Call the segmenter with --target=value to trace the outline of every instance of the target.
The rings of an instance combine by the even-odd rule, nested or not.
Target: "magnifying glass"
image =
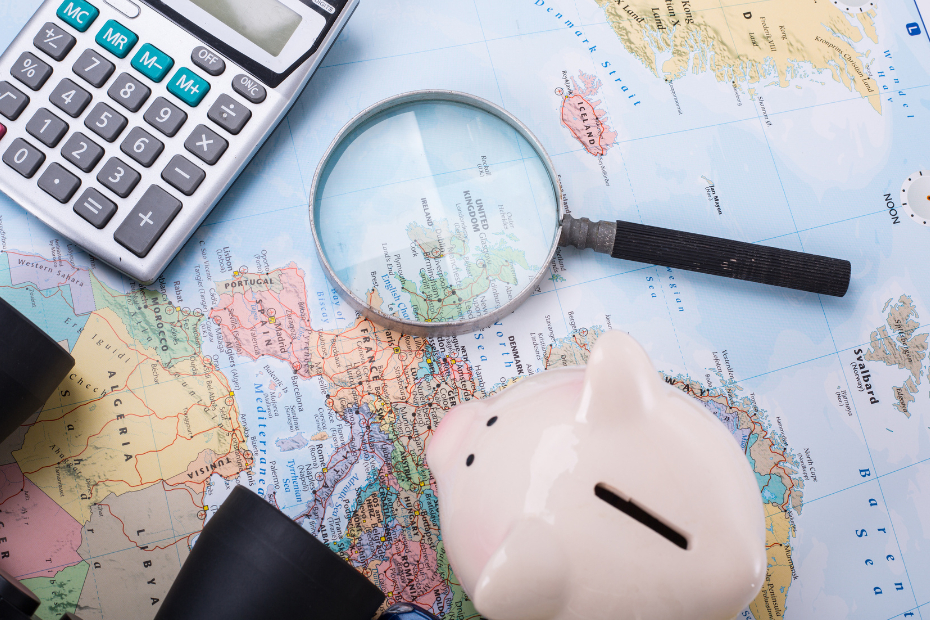
[[[592,222],[563,213],[558,176],[544,148],[526,126],[505,110],[488,101],[462,93],[431,90],[399,95],[375,104],[350,121],[333,142],[318,166],[312,185],[310,210],[315,244],[329,280],[355,310],[382,325],[405,334],[429,337],[467,333],[489,326],[514,310],[539,286],[559,245],[587,248],[619,258],[840,297],[848,290],[851,268],[848,261],[621,221]]]

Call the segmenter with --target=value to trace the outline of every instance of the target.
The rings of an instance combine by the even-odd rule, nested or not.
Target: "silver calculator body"
[[[59,0],[46,0],[0,59],[0,189],[35,216],[111,266],[145,285],[154,281],[186,242],[290,109],[357,6],[358,0]]]

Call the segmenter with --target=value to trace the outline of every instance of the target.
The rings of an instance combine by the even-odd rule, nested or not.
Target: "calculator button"
[[[138,36],[133,32],[115,20],[109,20],[104,25],[96,36],[95,40],[102,47],[117,57],[121,59],[126,57],[138,41]]]
[[[87,117],[84,122],[85,126],[102,138],[106,141],[112,143],[122,132],[126,127],[128,123],[127,119],[105,103],[99,102]]]
[[[52,68],[47,64],[31,53],[25,51],[11,69],[12,75],[32,90],[37,91],[43,87],[52,73]]]
[[[56,25],[49,22],[44,25],[38,34],[34,38],[33,42],[36,47],[47,54],[56,61],[60,61],[64,59],[73,48],[76,42],[75,38]]]
[[[3,161],[12,168],[26,178],[32,178],[44,162],[46,158],[45,154],[21,138],[17,138],[3,156]]]
[[[174,65],[174,60],[169,56],[157,48],[150,44],[146,43],[136,54],[131,63],[132,67],[137,70],[155,83],[161,82]]]
[[[104,196],[94,188],[88,188],[74,206],[72,210],[98,229],[103,229],[117,211],[116,204]]]
[[[173,76],[167,86],[168,91],[180,99],[189,106],[194,107],[199,105],[210,89],[210,84],[205,80],[187,68],[182,67]]]
[[[64,0],[57,11],[57,16],[65,22],[80,32],[84,32],[89,28],[99,15],[99,11],[97,8],[83,0]]]
[[[109,96],[131,112],[136,112],[140,109],[151,94],[150,89],[134,78],[127,73],[122,73],[114,82],[108,91]]]
[[[11,120],[16,120],[27,106],[30,100],[29,97],[5,81],[0,81],[0,114]]]
[[[108,189],[112,191],[117,195],[122,198],[128,197],[137,185],[141,178],[140,174],[119,159],[114,157],[107,161],[97,176],[97,180]]]
[[[168,137],[174,137],[186,121],[188,117],[186,113],[162,97],[158,97],[146,112],[143,117],[145,121]]]
[[[111,77],[115,69],[115,65],[93,50],[89,49],[84,51],[76,62],[73,67],[73,72],[93,86],[99,88],[105,84],[107,80]]]
[[[243,74],[241,74],[235,77],[232,84],[234,91],[252,103],[258,104],[263,102],[266,98],[267,94],[265,88],[258,83],[255,79]]]
[[[180,211],[182,207],[182,203],[159,187],[154,185],[147,190],[138,203],[114,233],[114,239],[127,249],[140,258],[144,258]]]
[[[190,136],[185,142],[185,148],[203,161],[208,164],[213,165],[220,159],[228,147],[228,142],[210,129],[203,125],[198,125]]]
[[[46,146],[52,148],[56,147],[61,140],[66,134],[69,128],[68,124],[60,119],[44,108],[40,108],[26,126],[27,132]]]
[[[191,196],[196,190],[205,178],[206,174],[203,170],[182,156],[176,154],[162,173],[162,178],[176,189],[187,196]]]
[[[91,95],[69,79],[66,78],[56,87],[50,96],[50,101],[60,109],[73,118],[79,117],[84,111],[92,99]]]
[[[123,152],[128,155],[141,165],[147,168],[151,166],[160,155],[164,149],[164,144],[147,132],[139,127],[134,127],[120,147]]]
[[[63,157],[68,161],[84,172],[89,172],[95,168],[104,154],[104,150],[86,136],[79,132],[75,132],[64,145],[61,152]]]
[[[233,135],[238,135],[246,124],[250,119],[252,115],[251,111],[228,95],[222,94],[213,105],[208,113],[208,118]]]
[[[63,204],[69,202],[80,186],[81,182],[79,178],[69,172],[59,164],[53,162],[38,179],[38,186],[47,193]]]
[[[193,50],[191,57],[192,62],[198,67],[212,76],[219,76],[226,70],[226,62],[211,50],[203,46],[199,46]]]

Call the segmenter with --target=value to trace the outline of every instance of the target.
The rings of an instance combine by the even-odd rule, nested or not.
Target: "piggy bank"
[[[436,479],[443,543],[452,568],[481,615],[492,620],[570,620],[671,619],[732,620],[754,599],[764,582],[766,567],[763,505],[754,474],[740,446],[717,419],[694,400],[663,382],[640,345],[624,332],[610,331],[599,338],[586,365],[538,373],[490,398],[459,405],[446,414],[427,448],[427,461]]]

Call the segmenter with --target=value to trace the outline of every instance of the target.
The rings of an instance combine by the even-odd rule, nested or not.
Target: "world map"
[[[492,396],[530,375],[585,362],[600,334],[622,328],[644,345],[665,383],[693,398],[727,426],[755,473],[766,518],[767,573],[762,591],[739,618],[923,618],[930,613],[930,410],[927,373],[930,231],[898,215],[900,187],[908,176],[930,168],[930,38],[911,35],[905,25],[920,21],[915,5],[901,0],[862,7],[788,0],[710,3],[694,0],[538,0],[408,3],[364,1],[294,109],[160,279],[146,288],[125,279],[0,196],[0,294],[74,354],[78,364],[45,406],[0,447],[0,565],[40,596],[42,620],[72,612],[86,619],[153,618],[199,534],[235,485],[247,485],[317,537],[383,590],[391,602],[412,601],[447,619],[478,618],[445,553],[437,496],[424,451],[444,414],[458,403]],[[854,266],[848,296],[833,299],[559,249],[529,301],[488,329],[456,337],[427,339],[395,332],[354,313],[328,281],[313,248],[308,212],[313,171],[336,132],[362,108],[399,92],[425,88],[457,89],[495,102],[523,121],[545,147],[559,175],[561,210],[580,218],[621,219],[845,258]],[[407,253],[425,272],[386,273],[365,286],[366,301],[385,312],[441,318],[442,312],[469,313],[467,301],[507,287],[541,266],[512,249],[528,238],[502,225],[485,252],[456,217],[394,221]],[[0,36],[10,42],[39,3],[0,0]],[[697,464],[682,477],[695,485],[708,474]],[[426,272],[443,260],[462,269]],[[479,172],[498,172],[492,156]]]

